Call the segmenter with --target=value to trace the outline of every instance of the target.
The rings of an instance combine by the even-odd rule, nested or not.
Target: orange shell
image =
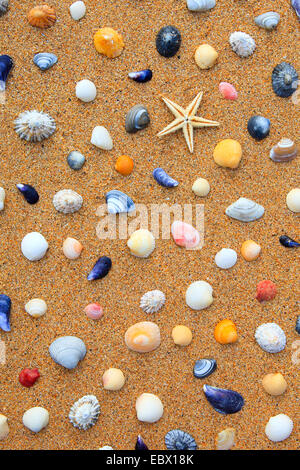
[[[124,46],[123,38],[118,32],[113,29],[108,27],[104,27],[97,31],[94,36],[94,44],[97,51],[102,54],[110,58],[114,58],[118,56],[122,53]]]
[[[241,253],[243,257],[246,261],[252,261],[256,260],[259,256],[260,255],[261,247],[257,243],[252,240],[247,240],[242,244],[241,249]]]
[[[217,342],[221,344],[226,344],[233,343],[237,341],[237,332],[235,324],[230,320],[226,319],[224,319],[217,324],[214,331],[214,336]]]
[[[46,4],[42,5],[40,5],[35,7],[30,10],[27,17],[30,24],[33,26],[41,28],[46,28],[50,27],[54,25],[56,21],[56,14],[54,8]]]
[[[117,160],[115,165],[115,169],[121,174],[124,176],[126,176],[130,175],[133,170],[134,165],[134,161],[128,156],[124,155],[120,156],[119,156]]]
[[[140,322],[133,325],[126,331],[125,336],[125,342],[127,347],[132,350],[138,352],[143,353],[152,351],[157,348],[160,344],[160,331],[158,326],[152,322],[147,321],[143,322]]]

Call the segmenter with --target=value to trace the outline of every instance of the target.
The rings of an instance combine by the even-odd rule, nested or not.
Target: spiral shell
[[[290,139],[286,138],[283,138],[271,149],[270,154],[270,158],[275,162],[285,162],[290,161],[296,158],[298,154],[298,149],[295,143]]]
[[[77,211],[82,207],[83,199],[79,194],[74,191],[70,189],[66,189],[58,192],[54,195],[53,200],[53,204],[56,210],[65,214],[73,213]]]
[[[53,341],[49,348],[49,352],[52,359],[58,364],[68,369],[72,369],[76,367],[81,360],[85,357],[86,353],[86,348],[84,342],[80,338],[73,336],[62,336]]]
[[[38,67],[43,71],[44,71],[50,68],[55,64],[56,64],[58,59],[56,55],[52,53],[48,53],[44,52],[46,53],[39,53],[35,55],[33,60],[34,64]]]
[[[147,109],[142,105],[136,105],[130,109],[126,116],[125,123],[125,128],[128,133],[134,133],[145,128],[149,125],[150,121],[150,118]]]
[[[168,432],[165,436],[165,442],[167,449],[172,450],[195,450],[197,449],[197,445],[195,439],[189,434],[181,430],[177,429],[176,430],[172,430]]]
[[[133,325],[126,331],[125,336],[125,343],[128,348],[136,352],[143,353],[149,352],[154,350],[159,347],[161,340],[159,327],[155,323],[146,321],[147,322],[140,322]]]
[[[249,35],[243,32],[238,31],[231,34],[230,37],[229,41],[232,48],[235,53],[239,56],[243,58],[244,58],[248,57],[252,55],[256,47],[256,45],[254,39]]]
[[[20,114],[14,122],[15,130],[21,139],[28,141],[35,142],[40,142],[45,139],[49,137],[55,132],[56,126],[54,119],[49,115],[43,112],[39,112],[35,110],[31,111],[26,111]]]
[[[6,13],[9,7],[9,0],[0,0],[0,17]]]
[[[280,20],[280,15],[276,12],[271,11],[260,14],[256,17],[255,18],[255,24],[267,30],[272,30],[276,28]]]
[[[100,407],[99,403],[97,399],[94,395],[86,395],[81,398],[76,402],[73,405],[70,410],[69,419],[73,426],[82,430],[86,430],[95,425],[97,421],[100,414]]]

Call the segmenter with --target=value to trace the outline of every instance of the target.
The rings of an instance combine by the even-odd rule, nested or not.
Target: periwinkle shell
[[[189,434],[179,429],[175,429],[177,430],[172,430],[167,433],[165,437],[165,442],[167,449],[172,450],[195,450],[197,449],[197,445],[195,439]]]
[[[8,78],[9,73],[13,66],[13,61],[11,57],[7,55],[1,55],[0,58],[0,92],[1,92],[5,91],[7,78]]]
[[[150,121],[150,118],[147,109],[142,105],[134,105],[129,111],[126,116],[125,123],[125,128],[128,133],[136,133],[136,132],[145,128],[149,125]]]
[[[217,368],[217,364],[216,360],[212,359],[200,359],[202,360],[197,360],[194,366],[193,372],[195,377],[197,378],[201,378],[202,379],[207,377],[213,373],[216,369]]]
[[[228,389],[223,389],[207,385],[204,385],[203,388],[204,393],[208,401],[216,411],[222,414],[232,414],[237,412],[241,410],[244,404],[244,400],[241,394],[235,391]]]
[[[110,214],[125,213],[130,212],[135,210],[135,205],[131,198],[124,193],[118,190],[112,190],[107,193],[105,197],[107,205],[107,209]]]
[[[90,273],[88,274],[87,278],[89,281],[103,278],[107,275],[110,270],[112,266],[112,263],[110,258],[105,256],[103,256],[98,259]]]
[[[47,70],[57,63],[57,59],[58,60],[56,55],[52,53],[48,53],[44,52],[46,53],[41,53],[35,54],[33,61],[35,65],[41,69],[43,71]]]
[[[147,446],[144,442],[143,438],[139,435],[138,435],[135,447],[135,450],[140,451],[142,451],[149,450]]]
[[[84,155],[77,151],[74,151],[70,152],[67,158],[67,162],[70,168],[74,170],[80,170],[83,166],[85,162],[85,158]]]
[[[68,369],[72,369],[76,367],[81,360],[85,357],[87,351],[84,342],[80,338],[73,336],[64,336],[58,338],[52,342],[49,348],[49,352],[52,359],[58,364]]]
[[[33,204],[37,203],[39,199],[39,195],[35,188],[30,185],[24,184],[18,184],[16,185],[18,189],[23,195],[25,199],[29,204]]]
[[[157,182],[160,185],[167,188],[172,188],[178,186],[179,183],[174,179],[169,176],[162,168],[156,168],[153,172],[153,176],[154,178]]]
[[[144,83],[150,81],[152,78],[152,71],[149,69],[145,69],[143,70],[134,72],[130,72],[128,75],[128,77],[135,81],[140,83]]]
[[[258,141],[262,140],[268,136],[270,131],[270,120],[262,116],[257,115],[250,118],[247,126],[249,134],[256,140]]]
[[[3,331],[8,332],[11,330],[10,327],[10,316],[11,304],[11,300],[8,296],[4,294],[0,294],[0,327]]]
[[[157,35],[156,40],[156,48],[160,55],[167,57],[171,57],[175,55],[178,51],[180,47],[181,43],[181,35],[178,29],[173,26],[166,26],[161,28]]]
[[[267,30],[272,30],[276,28],[280,20],[280,16],[277,12],[271,11],[260,14],[256,17],[255,18],[255,23],[259,26]]]
[[[187,8],[191,11],[198,11],[203,12],[211,9],[215,7],[216,3],[216,0],[187,0]]]
[[[284,235],[280,236],[279,240],[281,244],[282,245],[289,248],[299,247],[300,245],[298,242],[292,239],[288,236],[287,235]]]
[[[296,70],[290,63],[282,62],[276,66],[273,70],[272,75],[272,86],[274,91],[277,96],[282,97],[288,97],[292,95],[296,91],[298,84],[298,75]]]

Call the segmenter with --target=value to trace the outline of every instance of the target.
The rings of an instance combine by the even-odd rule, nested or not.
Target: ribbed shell
[[[207,377],[213,373],[216,369],[217,368],[217,364],[216,360],[212,359],[200,359],[202,360],[197,360],[194,366],[193,372],[195,377],[197,378],[201,378],[202,379]]]
[[[253,54],[254,50],[255,50],[256,46],[254,39],[249,35],[243,32],[238,31],[231,34],[230,37],[229,41],[232,48],[235,53],[239,56],[244,58],[248,57]]]
[[[191,11],[206,11],[211,9],[214,8],[216,4],[216,0],[187,0],[187,8]]]
[[[43,71],[44,71],[50,68],[55,64],[56,64],[58,59],[57,58],[55,54],[51,53],[45,53],[39,53],[35,55],[33,60],[34,64],[38,67]]]
[[[271,11],[260,14],[256,17],[255,18],[255,22],[258,26],[263,28],[267,30],[271,30],[276,28],[280,20],[280,16],[277,12]]]
[[[165,442],[167,449],[172,450],[195,450],[197,449],[197,445],[195,439],[189,434],[181,430],[177,429],[176,430],[172,430],[167,433],[165,437]]]
[[[43,112],[39,112],[35,110],[31,111],[26,111],[20,114],[18,118],[14,121],[15,129],[20,138],[27,141],[36,142],[40,142],[45,139],[49,137],[55,132],[56,126],[54,119],[49,115]]]
[[[247,222],[253,221],[258,219],[263,216],[264,212],[264,208],[260,205],[253,201],[246,198],[240,198],[226,209],[225,213],[230,217],[240,221]]]
[[[158,290],[153,290],[144,294],[141,298],[140,303],[140,307],[147,313],[154,313],[160,310],[163,306],[165,302],[165,295],[162,291]]]
[[[0,0],[0,16],[4,15],[7,11],[9,7],[9,0]]]
[[[73,426],[82,430],[86,430],[95,425],[97,421],[100,414],[100,407],[99,403],[97,399],[94,395],[86,395],[81,398],[71,407],[69,415],[69,419]]]
[[[273,90],[277,96],[282,97],[288,97],[292,95],[296,91],[298,84],[298,74],[295,68],[291,64],[283,62],[276,66],[273,70],[272,75],[272,84]]]
[[[125,123],[125,128],[128,133],[134,133],[138,131],[143,129],[148,126],[150,122],[150,118],[147,109],[142,105],[136,105],[130,109],[126,116]]]
[[[83,198],[79,194],[74,191],[70,189],[66,189],[60,191],[56,193],[53,199],[53,204],[56,210],[65,214],[73,213],[79,210],[82,206],[83,202]]]
[[[62,336],[53,341],[49,348],[49,352],[52,359],[58,364],[68,369],[72,369],[76,367],[79,362],[85,357],[86,353],[86,348],[84,343],[81,339],[74,336]]]
[[[107,205],[107,209],[110,214],[124,213],[134,211],[135,209],[135,205],[131,198],[124,193],[118,190],[112,190],[107,193],[105,198],[106,200]]]

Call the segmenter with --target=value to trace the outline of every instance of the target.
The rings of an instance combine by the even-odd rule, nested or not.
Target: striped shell
[[[262,206],[251,200],[246,198],[240,198],[232,204],[226,209],[225,213],[230,217],[243,222],[250,222],[258,219],[262,217],[264,213],[264,209]]]
[[[134,133],[138,131],[143,129],[148,126],[150,122],[150,118],[147,109],[142,105],[136,105],[130,109],[126,116],[125,123],[125,128],[128,133]]]
[[[191,11],[201,11],[199,12],[207,11],[215,7],[216,3],[216,0],[187,0],[187,8]]]
[[[290,161],[296,158],[298,153],[298,149],[295,143],[290,139],[286,138],[283,138],[271,149],[270,154],[270,158],[275,162],[285,162]]]
[[[165,437],[165,442],[167,449],[172,450],[195,450],[197,449],[197,445],[195,439],[189,434],[181,430],[177,429],[176,430],[172,430],[167,433]]]
[[[86,395],[81,398],[76,402],[73,405],[70,410],[69,419],[73,426],[82,430],[86,430],[95,425],[97,421],[100,414],[100,407],[99,403],[97,399],[94,395]]]
[[[280,15],[276,12],[271,11],[260,14],[256,17],[255,18],[255,24],[267,30],[272,30],[276,28],[280,20]]]
[[[162,291],[158,290],[153,290],[144,294],[141,298],[140,302],[140,306],[143,310],[144,312],[149,313],[154,313],[160,310],[163,306],[165,302],[165,295]]]
[[[14,123],[15,130],[21,139],[28,141],[35,142],[40,142],[45,139],[49,137],[55,132],[56,126],[54,119],[49,115],[43,112],[39,112],[35,110],[31,111],[26,111],[20,114]]]
[[[121,213],[131,212],[135,210],[135,205],[131,198],[124,193],[118,190],[112,190],[107,193],[105,197],[107,205],[107,209],[110,214],[114,214]]]
[[[49,352],[52,359],[58,364],[68,369],[74,369],[78,364],[86,355],[86,348],[84,342],[80,338],[73,336],[64,336],[58,338],[52,342],[49,348]]]
[[[55,64],[56,64],[58,59],[57,58],[55,54],[51,53],[39,53],[35,55],[33,60],[34,64],[38,67],[43,71],[44,71],[50,68]]]
[[[197,378],[201,378],[202,379],[207,377],[213,373],[216,369],[217,368],[217,364],[216,360],[212,359],[200,359],[202,360],[197,360],[194,366],[193,372],[195,377]]]

